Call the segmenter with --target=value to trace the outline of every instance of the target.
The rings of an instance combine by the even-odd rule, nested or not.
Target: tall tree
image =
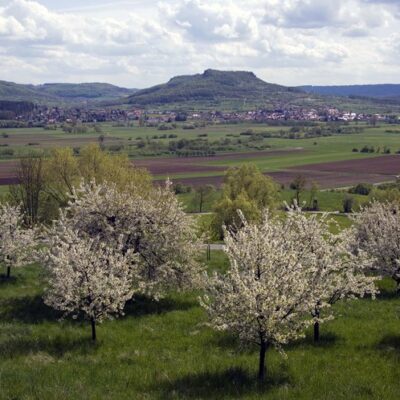
[[[49,158],[45,162],[45,168],[46,190],[59,204],[61,206],[65,206],[73,192],[73,188],[79,183],[80,175],[77,158],[74,156],[72,148],[57,148],[52,150]]]
[[[266,207],[272,209],[275,207],[278,201],[278,195],[279,189],[277,184],[270,177],[263,175],[259,169],[254,165],[250,164],[245,164],[238,168],[230,168],[226,173],[224,179],[222,196],[219,202],[215,206],[215,216],[213,222],[213,229],[216,235],[222,238],[223,234],[222,225],[229,227],[240,226],[240,220],[236,211],[241,210],[248,221],[256,221],[260,219],[262,210]]]
[[[39,219],[39,211],[41,203],[41,199],[44,193],[45,189],[44,158],[42,154],[32,154],[29,155],[20,159],[17,171],[18,184],[10,186],[10,193],[15,204],[21,204],[23,208],[23,211],[28,223],[31,224],[37,223]]]

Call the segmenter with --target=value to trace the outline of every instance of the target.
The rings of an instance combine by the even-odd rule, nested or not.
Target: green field
[[[257,348],[240,349],[236,340],[226,333],[216,333],[205,325],[206,317],[196,300],[198,293],[171,294],[158,303],[141,298],[126,307],[126,315],[118,320],[105,323],[98,328],[99,341],[95,346],[91,343],[88,323],[69,320],[57,322],[58,315],[42,303],[42,272],[39,266],[17,270],[13,282],[0,281],[0,399],[141,399],[302,399],[346,400],[361,399],[397,399],[400,392],[400,324],[399,320],[400,298],[395,295],[392,281],[386,280],[381,283],[381,293],[377,300],[365,300],[343,302],[335,306],[338,318],[323,325],[321,342],[314,346],[309,332],[306,338],[287,347],[287,360],[282,359],[274,349],[267,355],[268,379],[264,387],[259,387],[255,382],[257,367]],[[225,270],[227,262],[223,253],[213,251],[209,269]]]
[[[365,145],[373,146],[382,150],[385,146],[393,152],[400,150],[400,129],[390,125],[383,125],[376,127],[352,124],[350,126],[364,127],[364,132],[357,134],[346,134],[304,139],[262,138],[259,142],[252,144],[253,148],[235,143],[238,138],[245,141],[247,137],[239,135],[250,128],[255,135],[267,132],[273,134],[282,130],[287,131],[291,128],[247,123],[224,125],[209,125],[192,129],[183,129],[184,124],[178,124],[176,129],[165,131],[160,131],[155,127],[120,127],[105,123],[100,125],[101,133],[95,133],[91,127],[86,134],[70,134],[63,132],[60,127],[56,130],[47,130],[40,128],[4,129],[0,130],[0,155],[6,150],[14,149],[16,158],[20,153],[35,149],[63,146],[79,147],[91,141],[98,142],[99,136],[104,134],[106,147],[118,144],[123,147],[120,151],[129,153],[132,157],[140,157],[142,152],[137,147],[137,139],[147,140],[152,143],[167,144],[172,140],[186,139],[190,140],[199,139],[199,135],[207,135],[202,139],[211,143],[217,140],[230,140],[234,143],[225,143],[226,151],[242,151],[247,152],[259,149],[284,150],[302,148],[304,152],[276,156],[272,156],[268,160],[255,158],[248,161],[255,161],[262,169],[270,171],[303,164],[343,160],[367,156],[361,153],[352,153],[353,148],[360,148]],[[211,157],[209,165],[235,165],[238,161],[213,162]],[[177,137],[168,138],[171,134]],[[167,134],[166,138],[159,137]]]
[[[355,199],[355,208],[366,203],[369,199],[368,196],[356,195],[350,195],[344,191],[318,191],[314,197],[318,200],[319,210],[328,212],[343,211],[343,200],[347,195]],[[179,194],[178,197],[184,206],[186,212],[193,213],[199,212],[199,201],[194,192],[191,193]],[[220,198],[222,194],[221,189],[212,193],[204,202],[202,212],[212,212],[215,204]],[[293,199],[295,196],[295,191],[288,189],[280,191],[279,195],[280,199],[279,201],[283,209],[285,207],[284,202],[291,204]],[[309,206],[310,202],[311,191],[307,190],[300,195],[301,205]]]

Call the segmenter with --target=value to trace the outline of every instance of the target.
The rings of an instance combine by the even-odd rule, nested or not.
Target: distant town
[[[302,108],[268,110],[260,109],[249,111],[224,112],[218,111],[208,111],[186,112],[147,110],[137,108],[125,109],[106,108],[102,109],[96,108],[91,109],[51,107],[35,107],[32,111],[15,116],[15,120],[31,126],[43,126],[64,123],[79,123],[122,122],[139,121],[144,125],[153,125],[182,121],[201,121],[213,123],[228,123],[255,122],[259,123],[271,121],[320,121],[324,122],[335,121],[349,122],[354,121],[383,122],[400,123],[400,117],[393,115],[358,113],[347,111],[341,111],[336,108],[306,109]]]

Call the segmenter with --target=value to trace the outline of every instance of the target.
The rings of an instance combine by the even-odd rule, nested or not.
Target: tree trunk
[[[268,347],[268,343],[264,341],[263,341],[260,346],[259,362],[259,366],[258,379],[260,383],[263,383],[265,379],[266,373],[266,367],[265,362],[266,354]]]
[[[320,338],[320,325],[318,321],[317,320],[314,324],[314,342],[318,342]],[[314,318],[315,317],[319,318],[320,314],[320,312],[318,308],[315,308],[314,314]]]
[[[96,326],[95,319],[93,318],[91,318],[91,323],[92,339],[94,341],[96,341]]]
[[[9,265],[7,268],[7,276],[6,274],[7,278],[8,279],[9,279],[11,275],[11,268]]]
[[[320,337],[319,322],[315,322],[314,325],[314,342],[318,342]]]
[[[202,213],[203,205],[203,194],[200,194],[199,209],[199,213]]]
[[[400,279],[397,277],[392,278],[395,280],[397,286],[396,287],[396,292],[399,296],[400,294]]]

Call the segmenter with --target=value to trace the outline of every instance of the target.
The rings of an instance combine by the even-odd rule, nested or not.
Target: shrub
[[[351,213],[353,209],[355,204],[354,199],[353,197],[346,195],[343,200],[343,212],[346,213]]]
[[[372,189],[373,189],[373,185],[366,183],[359,183],[354,187],[350,189],[349,188],[349,193],[363,195],[369,195]]]

